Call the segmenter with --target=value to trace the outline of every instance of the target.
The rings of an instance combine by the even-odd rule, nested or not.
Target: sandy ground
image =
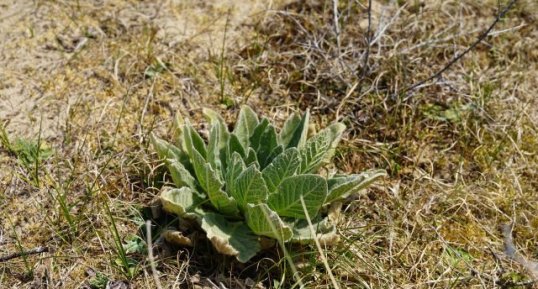
[[[21,137],[35,138],[39,133],[41,124],[41,135],[48,140],[58,138],[64,129],[70,106],[78,102],[86,92],[77,90],[73,83],[61,83],[72,80],[65,73],[70,61],[92,41],[107,41],[107,38],[113,38],[104,31],[105,23],[113,21],[127,31],[133,27],[146,25],[156,29],[155,36],[162,45],[171,49],[186,42],[198,52],[219,54],[222,46],[225,26],[226,30],[227,45],[239,45],[235,41],[243,32],[237,28],[251,17],[264,17],[263,11],[270,9],[273,1],[243,1],[239,3],[235,1],[149,1],[145,2],[129,1],[80,1],[80,7],[62,2],[2,0],[0,4],[0,104],[0,118],[9,133]],[[83,78],[87,77],[89,71],[70,71]],[[92,101],[83,97],[84,101]]]
[[[65,61],[62,53],[58,51],[47,49],[46,45],[52,41],[56,30],[51,25],[52,19],[42,9],[38,9],[29,1],[15,1],[3,1],[0,5],[0,32],[2,44],[0,48],[0,118],[5,124],[9,133],[15,133],[21,136],[34,137],[39,131],[39,123],[43,118],[43,136],[50,137],[57,135],[62,113],[66,109],[57,102],[52,94],[43,92],[43,82],[50,78],[50,74]]]

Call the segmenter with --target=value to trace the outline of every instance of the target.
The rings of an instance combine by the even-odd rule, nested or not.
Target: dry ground
[[[198,123],[203,105],[221,111],[232,124],[239,105],[245,103],[280,123],[291,111],[309,108],[318,127],[337,119],[349,126],[335,164],[341,171],[354,172],[376,167],[388,169],[390,176],[347,204],[338,229],[343,241],[339,247],[325,249],[341,288],[531,288],[538,276],[538,230],[538,6],[534,0],[519,0],[482,43],[440,77],[406,93],[405,88],[433,74],[478,38],[508,1],[440,1],[372,1],[370,22],[367,1],[338,1],[336,23],[333,1],[204,1],[186,0],[150,1],[116,0],[90,1],[0,0],[0,167],[0,258],[43,245],[49,251],[0,262],[0,288],[105,288],[107,279],[109,288],[156,288],[139,230],[157,191],[160,168],[147,140],[149,131],[170,139],[174,114],[179,113]],[[164,288],[278,288],[291,288],[295,285],[285,264],[274,250],[245,265],[217,255],[203,242],[192,249],[162,247],[157,260],[158,279]],[[331,287],[316,250],[307,247],[291,248],[307,289]],[[517,254],[510,258],[503,249],[512,235]],[[118,244],[131,244],[123,264]]]

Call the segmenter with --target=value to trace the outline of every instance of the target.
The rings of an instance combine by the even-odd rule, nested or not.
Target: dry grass
[[[239,104],[248,103],[260,112],[282,122],[289,111],[310,108],[315,122],[319,127],[340,118],[349,128],[335,165],[344,172],[355,172],[374,167],[386,168],[391,176],[344,206],[339,228],[343,241],[340,247],[326,249],[328,261],[341,288],[514,288],[533,287],[532,272],[503,254],[502,224],[513,223],[515,245],[522,256],[538,260],[538,102],[537,5],[531,0],[521,0],[495,28],[493,34],[436,81],[402,94],[402,89],[433,74],[472,43],[506,1],[373,1],[370,46],[367,40],[367,1],[339,1],[339,34],[334,26],[333,1],[264,2],[246,1],[241,7],[222,1],[113,1],[35,1],[15,10],[12,2],[0,3],[18,13],[0,16],[0,40],[10,41],[0,51],[0,63],[6,68],[0,86],[3,125],[11,144],[18,138],[39,139],[54,151],[52,157],[24,165],[17,150],[3,141],[0,153],[0,257],[44,245],[51,251],[0,263],[0,288],[81,288],[103,276],[118,282],[122,280],[138,288],[156,288],[151,268],[145,251],[123,253],[118,244],[143,234],[147,210],[162,183],[162,170],[147,143],[148,132],[172,137],[172,118],[177,112],[198,122],[203,105],[219,110],[232,123]],[[203,240],[193,249],[170,248],[162,244],[156,257],[158,277],[164,288],[254,288],[272,288],[284,278],[283,288],[292,288],[292,278],[279,252],[269,251],[246,265],[215,254]],[[332,286],[315,247],[290,247],[307,288],[326,288]],[[24,98],[13,101],[19,92]]]

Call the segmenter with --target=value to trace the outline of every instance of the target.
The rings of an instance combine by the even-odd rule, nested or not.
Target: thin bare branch
[[[367,13],[368,17],[368,23],[366,37],[366,43],[367,41],[366,49],[363,60],[363,66],[362,66],[360,75],[359,79],[362,80],[366,75],[368,71],[368,61],[370,52],[371,40],[371,16],[372,0],[369,0],[368,3]]]
[[[457,55],[442,68],[435,73],[429,77],[414,84],[405,88],[402,92],[404,93],[420,87],[426,83],[435,79],[441,76],[445,72],[450,69],[451,66],[457,62],[464,56],[475,48],[480,43],[487,37],[488,37],[493,29],[497,24],[511,9],[515,4],[518,0],[512,0],[496,17],[492,24],[488,28],[488,29],[481,34],[474,43],[473,43],[466,49],[461,53]]]
[[[151,221],[147,220],[146,223],[147,249],[148,247],[148,257],[150,264],[151,269],[155,284],[158,289],[162,288],[159,277],[155,262],[155,259],[153,253],[152,239],[151,232]]]
[[[5,262],[10,260],[13,259],[29,255],[38,254],[46,252],[49,252],[49,248],[47,247],[40,246],[30,250],[22,252],[19,252],[0,257],[0,262]]]

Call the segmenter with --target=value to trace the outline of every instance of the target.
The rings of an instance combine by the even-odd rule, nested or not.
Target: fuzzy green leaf
[[[288,148],[282,153],[277,156],[262,172],[263,177],[270,192],[274,192],[281,183],[286,178],[294,175],[300,166],[301,162],[299,152],[296,148]]]
[[[248,203],[258,203],[267,201],[268,194],[268,190],[265,183],[261,173],[256,167],[255,165],[251,165],[238,176],[233,185],[230,193],[235,199],[239,205],[244,211]]]
[[[160,200],[163,206],[163,208],[166,212],[178,215],[178,216],[186,218],[196,218],[196,213],[194,213],[194,209],[204,202],[204,199],[200,198],[196,192],[190,188],[186,187],[180,188],[170,188],[164,189],[160,195]]]
[[[331,143],[329,151],[326,155],[324,161],[330,161],[333,157],[335,153],[335,151],[342,137],[343,132],[345,131],[346,127],[344,124],[340,123],[333,123],[325,129],[330,131],[330,133]]]
[[[323,245],[332,245],[336,244],[339,240],[339,236],[337,235],[336,228],[327,218],[323,219],[316,219],[312,221],[312,226],[316,234],[315,236],[319,241]],[[304,244],[310,244],[314,243],[314,235],[312,235],[311,228],[306,220],[297,220],[293,222],[288,224],[292,229],[293,235],[289,242]]]
[[[216,112],[208,108],[203,108],[202,112],[207,118],[210,121],[211,125],[218,125],[220,134],[219,135],[218,147],[220,151],[221,150],[224,149],[227,145],[229,137],[229,134],[227,126],[225,122],[221,116]]]
[[[192,168],[189,160],[189,156],[185,152],[179,148],[159,138],[152,134],[151,133],[150,138],[151,142],[160,159],[164,159],[167,164],[167,167],[171,173],[174,179],[174,173],[172,170],[175,168],[171,168],[168,163],[168,160],[176,160],[190,173]]]
[[[233,197],[229,197],[222,189],[223,185],[209,163],[206,163],[204,159],[198,151],[194,150],[192,159],[195,172],[199,183],[202,188],[207,194],[210,201],[217,210],[227,215],[236,216],[238,213],[237,203]]]
[[[207,160],[212,166],[214,168],[220,173],[221,164],[219,155],[220,155],[219,145],[220,135],[220,128],[218,124],[214,124],[211,128],[207,148]]]
[[[192,189],[196,189],[196,180],[186,168],[176,159],[166,159],[165,162],[175,185],[179,188],[184,186],[188,186]]]
[[[301,122],[301,117],[299,113],[292,113],[286,120],[279,134],[279,143],[285,147],[287,147],[293,137],[295,131]]]
[[[335,123],[322,130],[312,138],[308,139],[303,149],[301,149],[301,167],[300,171],[303,173],[315,172],[326,161],[331,159],[334,154],[334,151],[340,139],[341,135],[345,128],[343,124],[339,123]]]
[[[152,133],[151,135],[150,133],[150,140],[154,148],[158,155],[159,159],[175,159],[179,160],[184,153],[177,147],[157,137]]]
[[[274,159],[284,151],[284,149],[282,145],[279,145],[273,149],[269,155],[266,160],[266,165],[265,167],[271,163]]]
[[[245,160],[245,164],[248,166],[250,165],[254,165],[258,168],[259,168],[259,164],[256,151],[250,147],[249,146],[247,156]]]
[[[277,212],[279,216],[293,217],[295,218],[304,219],[306,218],[300,199],[302,195],[306,205],[306,209],[310,218],[314,218],[325,201],[327,194],[327,183],[325,179],[320,176],[311,174],[294,176],[284,179],[278,187],[276,192],[270,195],[268,201],[269,207]]]
[[[203,108],[203,113],[210,122],[212,126],[218,126],[219,135],[217,143],[219,159],[220,161],[220,169],[223,175],[227,165],[228,158],[227,160],[227,151],[230,134],[228,131],[228,128],[222,117],[216,112],[212,110],[207,108]]]
[[[205,142],[192,126],[187,122],[183,129],[183,136],[186,148],[190,157],[192,158],[195,150],[205,159],[207,158],[207,150]]]
[[[266,204],[262,203],[256,205],[252,204],[247,204],[245,215],[247,224],[255,234],[278,239],[284,241],[288,241],[292,236],[292,231],[290,227],[283,222],[276,212],[272,211]]]
[[[253,134],[255,129],[259,122],[256,114],[250,107],[246,106],[242,106],[239,115],[236,125],[233,132],[238,138],[240,142],[245,148],[249,146],[249,137]]]
[[[246,167],[246,166],[243,160],[239,154],[240,153],[234,152],[233,154],[230,162],[227,169],[225,178],[226,182],[226,190],[229,195],[231,195],[235,181],[241,173],[241,172],[245,171]]]
[[[330,203],[336,200],[347,198],[349,196],[368,186],[372,183],[379,178],[386,176],[386,170],[371,170],[359,174],[347,176],[335,177],[328,180],[329,193],[327,198],[326,203]]]
[[[272,153],[278,146],[276,130],[272,125],[267,126],[267,127],[262,135],[262,140],[257,150],[257,157],[259,164],[261,168],[265,168],[272,160]]]
[[[294,114],[289,117],[286,121],[279,135],[279,140],[282,145],[287,148],[292,147],[302,148],[306,142],[307,138],[309,121],[310,115],[309,111],[307,110],[302,118],[298,114]]]
[[[261,143],[265,141],[263,138],[266,129],[269,125],[269,123],[268,119],[264,118],[263,118],[255,128],[252,135],[249,139],[250,143],[250,147],[252,147],[256,152],[260,146]]]
[[[243,222],[228,222],[224,216],[212,213],[206,213],[202,216],[201,227],[206,233],[208,238],[219,253],[236,257],[239,261],[244,263],[256,255],[257,252],[261,250],[258,238]]]
[[[232,133],[230,136],[227,147],[227,154],[230,158],[233,154],[235,152],[239,153],[239,154],[244,160],[246,157],[246,153],[245,148],[241,143],[236,135]]]
[[[275,128],[269,122],[266,118],[263,118],[255,129],[253,134],[250,138],[250,146],[255,152],[256,150],[257,159],[261,168],[263,168],[271,161],[274,156],[271,154],[278,145],[278,137]]]

